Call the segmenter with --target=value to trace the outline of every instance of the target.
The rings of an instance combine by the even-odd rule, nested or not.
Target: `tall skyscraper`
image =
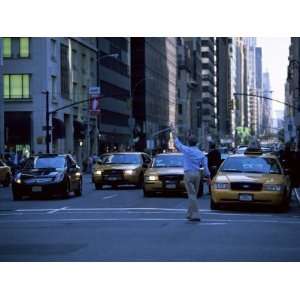
[[[100,112],[99,119],[100,147],[101,152],[108,148],[112,149],[113,147],[120,148],[125,148],[132,145],[132,132],[133,128],[131,116],[131,112],[130,81],[130,38],[118,37],[107,37],[103,38],[97,38],[98,54],[98,84],[101,88],[101,94],[105,96],[100,102],[101,114]]]
[[[267,136],[270,135],[272,127],[272,120],[271,116],[272,110],[272,103],[270,100],[266,100],[264,99],[262,103],[262,110],[261,108],[262,114],[262,125],[261,123],[262,131],[263,135]],[[264,72],[263,75],[263,96],[265,97],[272,98],[272,93],[271,88],[270,77],[268,72]]]
[[[231,38],[222,37],[216,39],[217,49],[217,105],[218,131],[221,144],[233,144],[235,137],[235,117],[234,112],[235,108],[234,104],[235,83],[236,79],[235,60],[235,53],[233,49],[234,48],[233,39]]]
[[[134,138],[136,150],[143,150],[146,148],[160,148],[167,149],[169,146],[169,134],[163,134],[155,135],[155,133],[166,128],[176,122],[176,88],[177,66],[176,38],[131,38],[131,70],[132,78],[131,82],[133,115],[134,121]]]
[[[260,47],[256,47],[256,93],[259,97],[263,95],[263,89],[262,70],[262,48]],[[259,137],[262,133],[262,107],[263,103],[265,100],[261,98],[257,98],[257,128],[256,130]]]

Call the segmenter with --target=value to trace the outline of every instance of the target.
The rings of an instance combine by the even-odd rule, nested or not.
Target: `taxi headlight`
[[[79,172],[77,172],[76,171],[75,176],[80,177],[81,175],[81,173]]]
[[[215,189],[220,190],[225,190],[230,188],[230,187],[229,183],[215,183],[214,186]]]
[[[279,184],[264,184],[263,188],[266,192],[267,191],[279,192],[283,190],[283,185]]]
[[[101,175],[102,173],[102,171],[100,170],[96,170],[95,173],[95,175]]]
[[[132,175],[136,172],[134,170],[125,170],[125,175]]]
[[[154,181],[158,180],[158,176],[156,175],[147,175],[149,176],[145,176],[145,180],[148,181]]]

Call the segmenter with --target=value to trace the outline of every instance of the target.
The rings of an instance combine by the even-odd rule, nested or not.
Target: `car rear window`
[[[244,157],[230,157],[226,159],[221,169],[222,172],[231,172],[250,173],[273,174],[281,174],[281,169],[279,165],[276,160],[272,158],[262,157],[254,157],[246,156]]]

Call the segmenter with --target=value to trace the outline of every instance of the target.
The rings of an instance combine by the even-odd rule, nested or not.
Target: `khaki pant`
[[[200,182],[201,178],[201,176],[200,172],[186,171],[184,174],[184,179],[185,185],[188,195],[188,204],[187,217],[190,218],[199,218],[199,212],[197,196]]]

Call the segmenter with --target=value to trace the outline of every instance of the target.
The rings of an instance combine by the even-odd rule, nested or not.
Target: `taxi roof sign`
[[[253,138],[249,143],[249,144],[244,154],[258,155],[262,155],[263,153],[263,152],[260,145],[259,141],[255,138]]]

